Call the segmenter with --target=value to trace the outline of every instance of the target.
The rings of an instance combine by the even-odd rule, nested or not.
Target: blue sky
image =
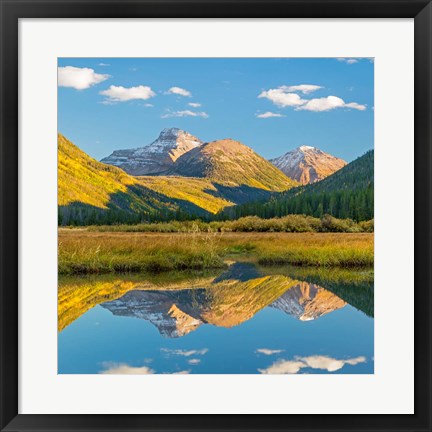
[[[58,119],[59,131],[83,150],[98,160],[110,154],[113,150],[141,147],[155,140],[163,128],[176,127],[186,130],[204,141],[233,138],[249,146],[266,158],[279,156],[302,144],[317,147],[349,162],[373,147],[374,110],[374,64],[371,59],[301,58],[235,59],[115,58],[59,58]]]

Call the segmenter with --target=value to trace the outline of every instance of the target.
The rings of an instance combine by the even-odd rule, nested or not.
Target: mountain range
[[[365,272],[355,274],[355,278],[350,282],[346,279],[337,277],[337,272],[332,271],[332,276],[320,270],[299,268],[299,274],[280,274],[279,271],[274,274],[251,263],[237,262],[224,271],[203,274],[173,273],[162,275],[129,275],[120,277],[76,278],[62,277],[59,282],[58,303],[58,330],[61,331],[90,309],[99,304],[116,315],[140,318],[152,322],[165,337],[178,337],[188,334],[204,324],[226,327],[236,326],[250,319],[259,311],[268,306],[287,314],[300,321],[310,321],[342,308],[349,304],[369,316],[373,316],[374,305],[373,274]]]
[[[120,298],[100,305],[117,316],[133,317],[149,321],[158,328],[159,332],[165,337],[176,338],[186,335],[204,324],[210,324],[220,327],[231,327],[239,325],[250,319],[260,310],[267,306],[277,309],[301,321],[308,321],[316,319],[328,313],[344,307],[346,303],[334,294],[320,287],[303,282],[297,284],[284,276],[272,276],[251,280],[247,282],[232,281],[228,287],[218,284],[201,289],[172,290],[162,291],[145,291],[139,290],[131,291]],[[269,296],[267,290],[276,283],[280,283],[281,289],[274,295]],[[285,292],[280,296],[281,290]]]
[[[193,137],[178,130],[164,130],[156,141],[158,150],[141,152],[136,150],[134,154],[152,154],[151,163],[147,164],[147,169],[160,170],[158,175],[135,176],[127,173],[123,168],[134,166],[134,173],[139,170],[132,160],[113,160],[118,166],[96,161],[59,133],[58,138],[58,190],[59,224],[73,224],[110,223],[114,221],[131,222],[146,220],[156,220],[187,217],[200,217],[218,213],[225,208],[258,199],[264,199],[275,192],[282,192],[298,185],[271,164],[248,147],[233,140],[224,140],[203,144]]]
[[[59,224],[81,224],[123,222],[138,222],[142,220],[164,220],[211,216],[226,209],[258,201],[263,202],[278,194],[282,194],[307,182],[319,185],[323,178],[346,166],[345,162],[312,147],[303,146],[271,161],[266,160],[249,147],[232,139],[227,139],[205,142],[187,132],[174,128],[163,130],[153,143],[139,148],[115,151],[100,162],[92,158],[59,133],[58,138],[58,151],[59,157],[58,170]]]
[[[148,175],[170,175],[192,177],[205,177],[226,182],[233,181],[237,183],[254,183],[258,176],[258,183],[265,188],[272,188],[276,177],[282,178],[279,171],[270,169],[265,160],[250,148],[239,142],[231,139],[219,140],[207,143],[185,131],[175,128],[167,128],[162,131],[157,139],[150,144],[139,148],[121,150],[117,150],[107,157],[102,159],[101,162],[119,167],[128,173],[135,176]],[[346,165],[346,162],[316,148],[308,146],[301,146],[278,157],[269,161],[289,178],[302,184],[312,183],[321,180]]]
[[[268,306],[287,314],[301,321],[310,321],[343,307],[347,304],[333,293],[313,283],[301,282],[284,275],[265,275],[251,263],[238,262],[230,266],[228,270],[216,277],[191,282],[194,287],[183,288],[181,284],[175,289],[169,284],[169,289],[161,289],[154,285],[143,282],[129,285],[129,290],[123,294],[119,291],[114,293],[115,298],[102,300],[100,297],[96,297],[101,306],[117,316],[132,317],[146,320],[152,323],[164,337],[171,338],[182,337],[204,325],[208,324],[227,328],[239,325],[250,319],[258,312]],[[76,292],[81,292],[84,287],[80,287]]]

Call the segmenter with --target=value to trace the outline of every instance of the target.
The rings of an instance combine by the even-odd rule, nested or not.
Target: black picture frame
[[[252,1],[234,0],[229,2],[222,0],[150,0],[88,0],[44,1],[0,0],[1,26],[1,143],[0,147],[1,199],[0,226],[1,230],[0,269],[1,286],[0,295],[1,345],[0,431],[166,431],[189,430],[266,431],[275,430],[298,431],[431,431],[431,424],[431,301],[431,153],[432,49],[431,38],[432,8],[430,0],[256,0]],[[19,227],[18,114],[18,23],[20,18],[140,18],[148,18],[414,18],[415,24],[415,267],[415,414],[411,415],[243,415],[27,415],[18,413],[18,313]]]

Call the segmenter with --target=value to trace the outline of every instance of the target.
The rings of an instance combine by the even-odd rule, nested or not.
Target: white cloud
[[[256,353],[258,353],[266,355],[271,355],[280,353],[284,351],[285,350],[279,349],[273,349],[261,348],[256,350]]]
[[[313,92],[323,88],[322,86],[305,84],[300,84],[302,85],[288,86],[282,86],[278,88],[282,89],[287,92],[301,92],[304,94],[309,94]]]
[[[195,355],[203,355],[207,353],[209,351],[206,348],[198,350],[182,350],[178,349],[178,350],[173,349],[161,348],[161,351],[165,352],[169,354],[182,356],[189,357]]]
[[[100,63],[97,65],[104,67],[110,66],[110,64],[104,63]]]
[[[191,102],[187,104],[192,107],[197,108],[202,106],[201,103],[197,103]]]
[[[296,374],[301,369],[305,367],[305,363],[301,361],[287,360],[280,360],[265,369],[257,369],[262,374]]]
[[[345,360],[345,364],[354,365],[356,365],[360,363],[364,363],[366,362],[366,358],[364,356],[360,356],[352,359]]]
[[[100,94],[107,97],[106,101],[109,103],[114,102],[123,102],[133,100],[146,100],[156,95],[150,87],[141,85],[134,87],[126,88],[122,86],[117,86],[111,85],[108,89],[100,92]]]
[[[303,105],[306,101],[302,99],[298,94],[288,92],[283,88],[287,86],[283,86],[276,89],[270,89],[266,91],[262,91],[258,96],[258,98],[266,98],[268,99],[278,106],[282,107],[297,106]]]
[[[321,98],[311,99],[307,101],[302,105],[296,108],[298,110],[304,110],[313,111],[317,112],[328,111],[338,108],[348,108],[363,111],[366,109],[366,105],[361,105],[355,102],[347,103],[342,99],[338,97],[334,96],[328,96]]]
[[[299,106],[307,102],[301,98],[297,93],[309,94],[313,92],[323,88],[322,86],[307,84],[301,84],[299,85],[288,86],[284,85],[274,89],[265,90],[261,92],[258,96],[258,98],[266,98],[270,100],[275,104],[282,107],[293,106]]]
[[[256,117],[259,118],[264,118],[281,117],[286,117],[283,115],[278,113],[274,113],[269,111],[261,114],[256,114]]]
[[[58,86],[63,87],[71,87],[80,90],[86,89],[96,84],[100,83],[104,81],[110,77],[110,75],[104,74],[100,74],[96,73],[93,69],[89,68],[81,68],[70,66],[66,66],[64,67],[58,67]]]
[[[104,367],[107,368],[99,373],[104,374],[112,374],[135,375],[139,375],[154,374],[155,372],[150,368],[146,366],[139,367],[135,367],[122,363],[104,363]]]
[[[259,369],[258,371],[263,374],[293,374],[298,373],[301,369],[308,368],[323,370],[330,372],[334,372],[343,368],[346,364],[351,365],[355,365],[366,362],[366,358],[362,356],[345,360],[340,360],[326,356],[311,356],[307,357],[297,357],[293,360],[280,360],[274,363],[266,369]]]
[[[336,59],[340,62],[344,62],[350,65],[353,64],[358,63],[359,60],[354,58],[338,58]]]
[[[300,84],[302,85],[290,86],[281,86],[275,89],[263,90],[258,96],[258,98],[267,98],[279,107],[293,107],[297,110],[303,110],[319,112],[324,111],[329,111],[338,108],[342,108],[355,109],[361,111],[366,110],[366,105],[362,105],[358,103],[354,102],[347,103],[342,99],[336,96],[329,96],[320,98],[306,99],[301,98],[296,92],[300,92],[304,94],[309,94],[324,87],[313,85]],[[281,117],[284,115],[271,112],[267,112],[256,116],[260,118]]]
[[[195,360],[195,358],[193,359],[188,360],[188,363],[192,365],[195,365],[200,363],[201,361],[201,360],[196,358]]]
[[[331,110],[337,108],[343,107],[346,103],[341,98],[334,96],[330,96],[326,97],[308,100],[305,104],[298,108],[299,110],[320,111],[326,111]]]
[[[171,374],[175,375],[179,375],[190,374],[191,370],[181,370],[183,371],[174,372]]]
[[[327,370],[329,372],[333,372],[339,370],[343,368],[345,364],[354,365],[360,363],[364,363],[367,359],[364,357],[359,357],[351,359],[345,360],[340,360],[325,356],[311,356],[300,359],[305,362],[308,367],[315,369]]]
[[[168,94],[174,94],[187,97],[191,97],[192,96],[191,92],[185,89],[178,87],[172,87],[165,93]]]
[[[154,105],[149,103],[144,104],[145,107],[154,107]]]
[[[345,107],[355,109],[362,111],[366,110],[366,105],[362,105],[354,102],[349,103],[345,104]]]
[[[207,118],[209,117],[207,113],[203,112],[196,112],[188,110],[184,110],[182,111],[170,111],[167,113],[162,115],[161,118],[166,119],[164,118],[181,117],[198,117]]]

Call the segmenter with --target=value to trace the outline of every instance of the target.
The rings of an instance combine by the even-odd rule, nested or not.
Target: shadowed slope
[[[247,147],[237,142],[233,147],[226,139],[221,147],[232,146],[226,154],[239,158],[234,163],[231,158],[229,163],[216,151],[217,157],[211,158],[213,170],[210,176],[206,178],[204,165],[197,163],[203,171],[197,171],[195,162],[191,161],[190,167],[185,159],[182,164],[181,176],[158,176],[134,177],[115,167],[97,161],[86,154],[59,133],[58,138],[58,199],[60,224],[84,224],[126,222],[139,222],[143,220],[161,220],[203,216],[217,213],[227,207],[269,196],[271,190],[285,190],[292,186],[291,180]],[[221,146],[210,143],[207,147],[214,150]],[[176,154],[171,161],[183,159]],[[190,150],[187,154],[192,153],[200,147]]]

